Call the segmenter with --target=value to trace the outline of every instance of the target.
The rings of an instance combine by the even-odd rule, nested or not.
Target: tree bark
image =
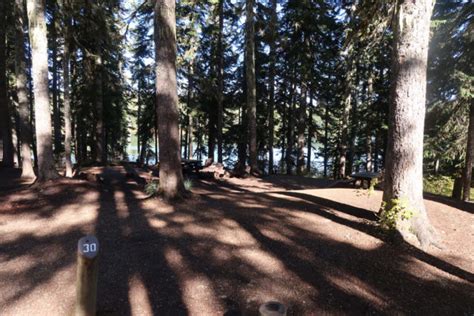
[[[52,144],[51,117],[49,106],[48,75],[47,28],[46,30],[44,1],[40,0],[27,0],[27,9],[29,25],[29,30],[32,58],[32,76],[34,88],[35,108],[35,127],[36,131],[38,162],[38,181],[44,181],[56,178],[58,175],[55,169]]]
[[[57,33],[56,29],[57,25],[57,11],[55,2],[53,2],[52,5],[51,33],[51,47],[52,55],[51,53],[52,63],[52,93],[53,115],[54,139],[54,153],[58,160],[60,156],[61,152],[61,120],[59,104],[58,74]]]
[[[286,102],[282,102],[282,111],[281,115],[282,119],[281,138],[280,137],[281,143],[281,158],[279,163],[280,167],[280,172],[282,171],[286,163],[286,154],[287,156],[286,146],[287,124],[288,123],[287,114],[288,112],[286,108]]]
[[[298,112],[298,121],[297,128],[298,132],[297,141],[298,150],[297,167],[297,174],[300,175],[304,174],[305,161],[304,153],[305,141],[306,113],[306,106],[307,88],[304,82],[301,87],[300,102]]]
[[[72,144],[72,125],[71,102],[70,86],[69,67],[70,58],[69,47],[69,40],[65,39],[64,49],[63,66],[63,77],[64,93],[63,97],[64,109],[65,133],[65,142],[64,140],[66,169],[65,176],[68,177],[72,177],[72,162],[71,158],[72,150],[71,146]],[[68,28],[67,26],[64,28]],[[65,31],[66,33],[69,31]]]
[[[289,101],[290,100],[287,117],[289,122],[288,123],[287,139],[286,162],[286,175],[292,175],[293,160],[293,156],[294,134],[294,127],[295,123],[294,116],[296,99],[295,101],[296,88],[294,82],[291,88]]]
[[[65,138],[64,143],[66,168],[65,175],[67,178],[72,177],[72,166],[71,155],[72,151],[71,147],[72,141],[72,124],[71,105],[70,82],[70,52],[71,36],[70,31],[71,23],[71,19],[68,12],[71,8],[70,8],[68,0],[62,0],[62,10],[64,17],[64,25],[63,34],[64,38],[63,57],[63,102],[64,110],[65,132]]]
[[[341,136],[339,144],[339,150],[338,171],[336,177],[342,179],[346,177],[346,171],[347,153],[349,130],[349,119],[351,108],[352,100],[352,96],[351,96],[353,81],[352,79],[354,71],[353,63],[351,59],[348,59],[348,67],[347,74],[345,82],[345,87],[343,99],[344,104],[344,108],[341,127]]]
[[[13,108],[14,112],[14,119],[13,126],[11,130],[12,134],[12,139],[14,155],[14,166],[20,166],[21,158],[20,154],[21,150],[20,148],[19,131],[19,114],[17,110]]]
[[[6,65],[6,32],[7,24],[6,26],[7,15],[9,10],[7,1],[3,0],[0,3],[0,132],[2,136],[3,146],[3,167],[14,167],[14,153],[11,129],[11,119],[8,100],[7,86]]]
[[[140,88],[141,86],[139,81],[138,86],[137,105],[138,105],[137,114],[136,124],[137,128],[137,154],[140,155],[140,131],[141,113],[141,94],[142,92]]]
[[[181,164],[180,149],[178,127],[178,104],[176,70],[176,31],[175,0],[156,0],[154,11],[155,15],[155,31],[154,35],[155,39],[156,59],[156,107],[158,120],[160,169],[159,173],[160,181],[160,189],[165,198],[171,199],[179,197],[185,190],[183,180]]]
[[[311,173],[311,168],[312,146],[312,141],[313,143],[312,137],[313,137],[315,133],[313,121],[313,93],[311,89],[309,96],[310,95],[309,99],[310,101],[309,106],[309,110],[307,122],[308,129],[307,146],[307,155],[306,168],[308,173]]]
[[[366,149],[366,171],[371,172],[373,171],[372,150],[373,152],[372,145],[372,127],[369,119],[367,119],[366,126],[366,141],[365,145]],[[373,102],[372,103],[373,97],[373,72],[371,68],[367,84],[367,114],[372,110]]]
[[[255,37],[254,14],[254,10],[255,0],[246,0],[246,22],[245,26],[246,32],[246,51],[245,58],[246,76],[247,98],[247,107],[249,138],[249,162],[251,170],[251,173],[259,173],[257,162],[257,140],[256,105],[256,88],[255,65]]]
[[[208,130],[208,159],[211,159],[214,163],[215,159],[215,154],[216,136],[217,132],[216,123],[216,114],[214,110],[215,109],[210,109],[209,113]]]
[[[191,113],[191,107],[192,107],[194,83],[193,81],[194,65],[194,57],[190,63],[188,72],[188,76],[187,81],[188,81],[187,96],[187,107],[189,112],[187,118],[188,122],[186,134],[187,136],[187,143],[188,149],[187,147],[185,158],[192,159],[193,155],[193,129],[194,119]]]
[[[222,153],[223,147],[223,108],[224,86],[224,56],[222,36],[223,36],[224,18],[224,0],[219,0],[218,6],[219,22],[218,45],[218,69],[217,73],[218,77],[218,92],[217,99],[218,103],[217,132],[218,162],[221,163],[223,162],[223,157]]]
[[[423,144],[426,92],[426,74],[430,19],[432,8],[432,0],[424,0],[420,1],[406,1],[398,4],[394,30],[395,36],[394,41],[393,78],[390,102],[388,140],[385,166],[386,172],[383,200],[385,205],[380,211],[389,212],[397,201],[405,204],[404,209],[414,213],[414,215],[404,220],[400,215],[397,220],[397,230],[405,237],[411,233],[415,234],[423,247],[436,243],[436,233],[429,220],[426,211],[423,198]]]
[[[188,151],[187,159],[193,159],[193,127],[194,121],[192,116],[190,115],[189,114],[188,119],[189,123],[187,132],[188,136],[188,148],[187,153]]]
[[[95,58],[95,63],[94,67],[95,75],[95,81],[96,90],[95,95],[96,117],[96,155],[97,161],[104,166],[107,162],[107,151],[105,143],[105,131],[103,117],[104,110],[103,107],[103,78],[102,71],[103,73],[102,57],[101,55],[102,53],[100,48],[98,48],[97,55],[93,58]]]
[[[329,149],[328,144],[329,144],[328,140],[329,134],[329,103],[325,101],[325,117],[324,122],[325,120],[324,143],[324,163],[323,161],[324,167],[324,177],[326,178],[328,175],[328,169]]]
[[[269,174],[274,174],[274,155],[273,151],[274,143],[274,115],[275,93],[276,51],[276,41],[277,17],[277,0],[271,0],[271,16],[269,30],[270,28],[270,41],[269,46],[270,50],[269,55],[269,63],[270,61],[269,70]]]
[[[469,201],[470,197],[471,184],[472,178],[472,174],[474,155],[474,101],[472,98],[470,101],[470,112],[468,132],[468,139],[467,143],[466,152],[465,167],[463,173],[463,192],[462,199],[465,201]]]
[[[15,0],[15,64],[16,86],[18,99],[19,119],[20,131],[19,135],[21,146],[21,158],[22,178],[35,178],[32,160],[31,144],[32,136],[29,121],[30,115],[28,98],[27,75],[26,70],[25,49],[24,51],[25,39],[24,33],[25,25],[25,13],[23,5],[23,0]]]

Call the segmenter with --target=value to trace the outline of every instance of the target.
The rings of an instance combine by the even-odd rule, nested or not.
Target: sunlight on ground
[[[164,251],[165,258],[171,268],[177,276],[180,282],[183,295],[183,300],[188,308],[192,308],[198,306],[197,309],[188,310],[191,315],[211,315],[217,311],[215,310],[223,310],[223,308],[216,299],[216,295],[212,289],[213,288],[206,276],[200,273],[195,273],[191,267],[187,263],[179,251],[168,246]]]
[[[148,295],[149,295],[147,290],[142,280],[140,275],[135,274],[130,278],[129,283],[129,299],[131,307],[131,315],[151,315],[153,314],[150,303]]]
[[[163,298],[170,297],[185,308],[190,315],[225,314],[227,301],[237,301],[241,307],[255,309],[258,304],[272,299],[295,305],[303,310],[319,308],[329,313],[339,311],[341,297],[358,310],[366,305],[380,312],[397,310],[402,303],[395,301],[391,288],[404,289],[397,281],[405,282],[408,289],[439,287],[438,291],[452,291],[454,285],[466,284],[466,276],[473,270],[471,258],[458,256],[459,247],[469,248],[473,245],[452,245],[443,252],[432,251],[424,256],[395,252],[374,233],[373,222],[367,219],[381,202],[380,191],[368,197],[353,189],[316,189],[253,193],[232,191],[212,191],[194,195],[192,199],[171,205],[157,199],[144,199],[133,182],[118,183],[88,191],[81,187],[71,193],[75,203],[53,206],[54,200],[42,199],[31,208],[19,197],[12,206],[26,211],[20,217],[9,211],[0,214],[1,244],[10,247],[7,253],[0,252],[0,279],[14,285],[12,289],[0,287],[1,303],[7,306],[7,314],[34,314],[35,308],[66,314],[73,304],[75,272],[75,245],[77,238],[86,233],[101,232],[108,250],[103,259],[114,265],[101,282],[107,282],[107,288],[123,288],[124,297],[101,293],[109,298],[107,305],[112,310],[124,302],[132,315],[152,315],[171,306]],[[438,210],[434,222],[445,236],[469,238],[468,227],[449,222],[453,209],[432,201],[426,201],[428,211]],[[465,223],[471,223],[472,213],[459,211],[456,216]],[[42,299],[46,294],[59,301],[58,306],[46,306]],[[388,257],[394,261],[378,262],[379,255]],[[177,288],[174,294],[162,292],[163,285],[167,290]],[[16,242],[30,246],[17,249]],[[24,194],[24,198],[35,199],[34,195]],[[112,251],[115,242],[123,245]],[[131,254],[136,260],[122,259]],[[388,288],[385,282],[393,282]],[[419,299],[417,292],[412,295]]]

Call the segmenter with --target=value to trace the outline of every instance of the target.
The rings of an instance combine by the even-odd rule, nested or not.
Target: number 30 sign
[[[87,235],[89,236],[82,237],[78,242],[78,252],[82,255],[86,257],[91,259],[97,256],[99,249],[99,243],[96,237],[92,235]]]

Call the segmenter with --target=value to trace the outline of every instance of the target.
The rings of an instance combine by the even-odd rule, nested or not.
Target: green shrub
[[[146,194],[152,196],[158,195],[157,194],[159,190],[159,182],[157,181],[152,181],[146,184],[144,189]]]
[[[451,196],[454,184],[454,180],[448,176],[436,176],[430,175],[425,177],[424,176],[423,185],[424,191],[430,193],[449,197]]]
[[[184,182],[184,186],[187,191],[190,191],[192,189],[193,185],[193,183],[191,179],[185,179]]]
[[[415,215],[415,210],[411,209],[410,208],[406,199],[391,199],[391,208],[388,210],[387,205],[384,201],[382,207],[382,211],[380,216],[379,221],[382,227],[383,228],[389,230],[395,230],[397,227],[397,222],[400,220],[407,220],[411,218]]]

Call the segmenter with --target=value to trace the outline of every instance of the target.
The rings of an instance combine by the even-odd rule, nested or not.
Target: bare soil
[[[444,249],[420,249],[414,241],[395,243],[377,227],[375,214],[381,203],[381,191],[376,191],[368,197],[367,192],[349,187],[337,187],[333,181],[296,177],[280,176],[261,178],[214,180],[193,180],[192,196],[172,205],[156,198],[147,198],[136,179],[127,178],[123,166],[102,168],[92,168],[87,171],[101,175],[98,181],[61,179],[38,186],[23,186],[12,190],[14,179],[0,172],[0,254],[0,315],[65,315],[71,312],[74,303],[76,246],[78,239],[86,234],[96,234],[101,244],[98,298],[99,315],[255,315],[259,305],[269,300],[278,300],[289,306],[289,315],[388,314],[474,315],[474,205],[429,195],[425,199],[430,218],[443,240]],[[146,178],[151,176],[141,170],[140,175]]]

